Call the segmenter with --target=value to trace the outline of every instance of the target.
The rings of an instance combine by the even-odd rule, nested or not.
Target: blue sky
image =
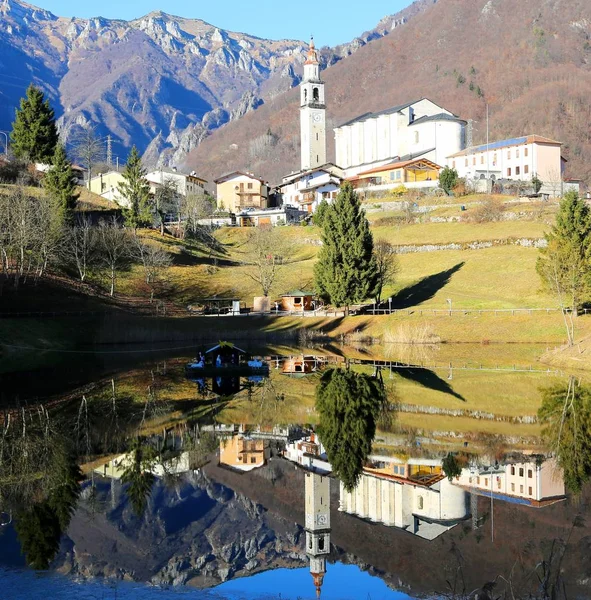
[[[319,45],[334,45],[348,41],[365,31],[373,28],[382,17],[392,14],[410,4],[412,0],[371,0],[367,2],[354,2],[350,0],[301,0],[297,2],[286,0],[215,0],[211,1],[169,0],[102,0],[98,2],[81,2],[77,0],[27,0],[32,4],[47,9],[59,16],[88,18],[98,16],[130,20],[156,10],[185,17],[202,19],[221,28],[273,39],[289,38],[307,40],[312,32]]]

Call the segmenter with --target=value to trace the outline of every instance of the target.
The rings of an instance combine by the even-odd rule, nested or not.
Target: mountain
[[[427,97],[473,123],[473,143],[485,142],[486,135],[486,105],[489,105],[491,140],[532,133],[564,141],[564,155],[568,159],[567,176],[581,178],[591,184],[591,36],[591,4],[586,0],[433,0],[412,5],[415,12],[402,27],[396,26],[396,18],[388,19],[375,33],[389,32],[358,48],[356,52],[324,70],[322,75],[326,83],[328,129],[362,113],[381,110],[423,97]],[[237,169],[247,169],[276,184],[282,176],[299,168],[299,107],[297,90],[290,90],[270,100],[256,110],[216,131],[188,155],[185,163],[209,178]],[[334,160],[334,139],[328,133],[328,160]],[[256,142],[271,130],[273,143],[265,145]]]
[[[146,163],[174,163],[181,159],[213,130],[231,121],[237,120],[263,103],[271,101],[299,83],[307,44],[292,40],[265,40],[246,34],[225,31],[201,20],[186,19],[159,12],[128,22],[122,20],[62,18],[19,0],[0,0],[0,129],[10,129],[18,101],[31,81],[43,88],[54,106],[64,138],[69,140],[77,127],[95,124],[101,136],[114,135],[114,154],[123,159],[133,143],[145,154]],[[322,48],[325,65],[337,63],[374,39],[385,35],[396,23],[386,18],[376,29],[334,49]],[[399,25],[417,12],[416,8],[397,19]]]

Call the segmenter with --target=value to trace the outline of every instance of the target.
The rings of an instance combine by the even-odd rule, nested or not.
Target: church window
[[[484,161],[485,157],[483,153],[481,156],[481,164],[484,164],[485,160]]]
[[[528,155],[528,149],[526,146],[524,149],[524,156],[527,157]]]
[[[310,536],[309,541],[309,549],[312,549],[313,545],[312,539]]]
[[[524,173],[527,174],[529,173],[529,167],[530,166],[526,165],[524,167]]]
[[[533,495],[532,491],[532,487],[528,487],[528,493],[530,496]]]
[[[318,545],[319,550],[322,551],[325,549],[325,545],[324,536],[320,536],[319,538]]]
[[[415,144],[418,144],[419,142],[419,133],[417,130],[414,135],[415,139]]]
[[[319,102],[320,99],[319,94],[319,88],[315,87],[313,89],[313,101],[315,102]]]
[[[319,141],[319,133],[316,133],[316,140]]]
[[[306,89],[304,89],[304,103],[306,103],[308,99],[308,90]]]
[[[473,159],[473,166],[477,165],[476,164],[476,156],[474,156]]]
[[[520,175],[520,168],[518,165],[515,169],[515,173],[516,175]]]
[[[519,148],[516,148],[516,158],[519,158],[520,156],[520,152]]]
[[[508,150],[507,155],[507,159],[510,160],[511,158],[511,150]]]
[[[422,496],[419,496],[418,499],[418,509],[421,510],[423,509],[424,501]]]
[[[465,167],[468,167],[469,161],[467,157],[465,160]]]

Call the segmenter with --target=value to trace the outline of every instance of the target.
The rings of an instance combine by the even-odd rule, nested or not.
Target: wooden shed
[[[314,295],[313,293],[300,290],[295,290],[281,296],[281,306],[280,310],[284,311],[293,312],[309,311],[314,309],[313,301]]]

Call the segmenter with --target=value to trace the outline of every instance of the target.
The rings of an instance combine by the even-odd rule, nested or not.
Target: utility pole
[[[486,180],[487,184],[487,194],[489,191],[489,180],[490,176],[489,169],[490,171],[489,162],[489,107],[488,102],[486,105],[486,143],[487,165],[487,175]]]
[[[467,124],[466,139],[466,147],[471,148],[473,145],[473,120],[469,119]]]
[[[112,139],[110,133],[107,137],[107,164],[109,168],[112,166]]]

